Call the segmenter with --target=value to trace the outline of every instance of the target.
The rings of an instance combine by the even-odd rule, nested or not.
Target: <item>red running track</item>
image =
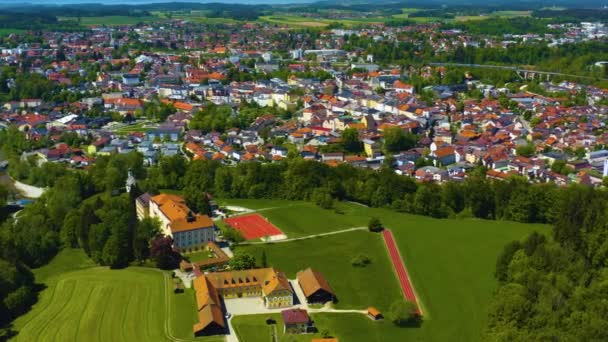
[[[229,218],[224,220],[228,225],[242,232],[243,235],[246,240],[250,240],[257,239],[268,236],[280,235],[284,233],[278,228],[257,213]]]
[[[393,264],[405,298],[409,301],[413,302],[418,308],[418,313],[421,314],[420,309],[418,305],[416,296],[413,289],[410,279],[398,249],[392,233],[389,229],[385,229],[382,233],[386,246]]]

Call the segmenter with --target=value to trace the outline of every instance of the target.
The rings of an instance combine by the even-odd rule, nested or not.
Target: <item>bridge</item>
[[[517,73],[517,75],[523,79],[533,79],[537,77],[537,75],[540,80],[543,76],[546,76],[547,82],[552,76],[556,76],[572,78],[587,79],[596,80],[594,79],[604,80],[608,80],[608,79],[604,78],[596,78],[596,77],[568,74],[556,72],[542,71],[522,68],[514,66],[487,65],[483,64],[473,64],[451,63],[429,63],[433,66],[460,67],[483,68],[490,69],[507,70],[512,71]]]

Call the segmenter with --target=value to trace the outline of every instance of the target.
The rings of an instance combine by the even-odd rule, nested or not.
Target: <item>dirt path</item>
[[[284,243],[289,242],[309,239],[326,236],[350,232],[354,231],[367,230],[367,227],[355,227],[346,229],[324,233],[316,234],[302,237],[283,239],[285,240],[274,240],[254,242],[243,242],[239,245],[250,245],[267,244]]]

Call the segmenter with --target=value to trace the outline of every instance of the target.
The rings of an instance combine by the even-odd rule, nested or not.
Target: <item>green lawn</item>
[[[272,200],[232,200],[225,202],[229,204],[259,210],[259,214],[265,217],[276,226],[280,229],[290,238],[298,237],[346,229],[354,227],[366,227],[370,217],[368,211],[361,211],[364,207],[347,203],[346,204],[340,203],[336,205],[339,211],[323,209],[309,202],[292,202]]]
[[[399,335],[410,340],[437,341],[479,341],[481,332],[485,324],[489,303],[497,284],[493,276],[496,259],[503,247],[510,241],[523,238],[535,230],[548,234],[549,226],[499,221],[437,219],[398,213],[386,209],[368,208],[349,203],[340,203],[339,208],[346,214],[340,215],[331,210],[311,209],[313,205],[300,202],[284,202],[284,209],[273,209],[260,212],[289,235],[294,234],[306,235],[326,231],[343,229],[349,226],[365,225],[371,216],[378,216],[385,226],[393,230],[398,244],[424,312],[424,322],[420,328],[398,329]],[[261,250],[266,250],[268,263],[285,271],[291,276],[297,271],[308,266],[319,269],[330,281],[340,301],[337,307],[352,307],[376,305],[383,311],[396,297],[394,286],[396,282],[392,268],[386,269],[375,260],[386,254],[380,238],[365,232],[351,232],[326,237],[272,245],[268,244],[245,247],[252,250],[260,261]],[[351,258],[358,253],[368,254],[374,260],[368,274],[366,269],[356,270],[350,265]],[[358,341],[383,341],[385,327],[372,330]],[[267,207],[270,203],[258,200],[257,207]],[[248,201],[229,201],[247,207]],[[271,201],[274,206],[279,205],[278,201]]]
[[[182,255],[186,258],[190,260],[190,262],[199,262],[204,261],[211,258],[210,256],[210,252],[205,250],[204,251],[200,251],[186,254]]]
[[[14,328],[18,333],[14,340],[20,341],[153,341],[174,340],[173,336],[189,341],[218,341],[222,338],[193,339],[192,334],[192,326],[196,320],[194,291],[188,290],[182,294],[172,294],[171,280],[166,273],[153,269],[134,267],[118,270],[95,266],[81,250],[69,249],[63,251],[48,265],[34,271],[37,281],[46,286],[32,310],[14,322]]]
[[[241,342],[265,342],[272,341],[271,337],[275,328],[278,340],[276,341],[283,342],[310,342],[312,338],[320,337],[320,334],[307,334],[303,335],[293,334],[284,334],[282,316],[279,314],[271,314],[267,315],[257,315],[237,316],[233,318],[232,323],[238,337]],[[269,318],[276,320],[276,325],[267,325],[265,321]]]

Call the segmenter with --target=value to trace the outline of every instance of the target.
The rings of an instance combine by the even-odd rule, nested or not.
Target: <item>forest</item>
[[[608,245],[606,219],[608,193],[605,189],[597,190],[580,186],[574,186],[561,190],[553,203],[555,214],[553,218],[553,237],[548,237],[534,233],[522,241],[513,241],[506,246],[497,260],[495,276],[501,284],[492,302],[487,328],[484,333],[485,339],[496,341],[604,341],[608,339],[608,304],[605,299],[608,294]]]

